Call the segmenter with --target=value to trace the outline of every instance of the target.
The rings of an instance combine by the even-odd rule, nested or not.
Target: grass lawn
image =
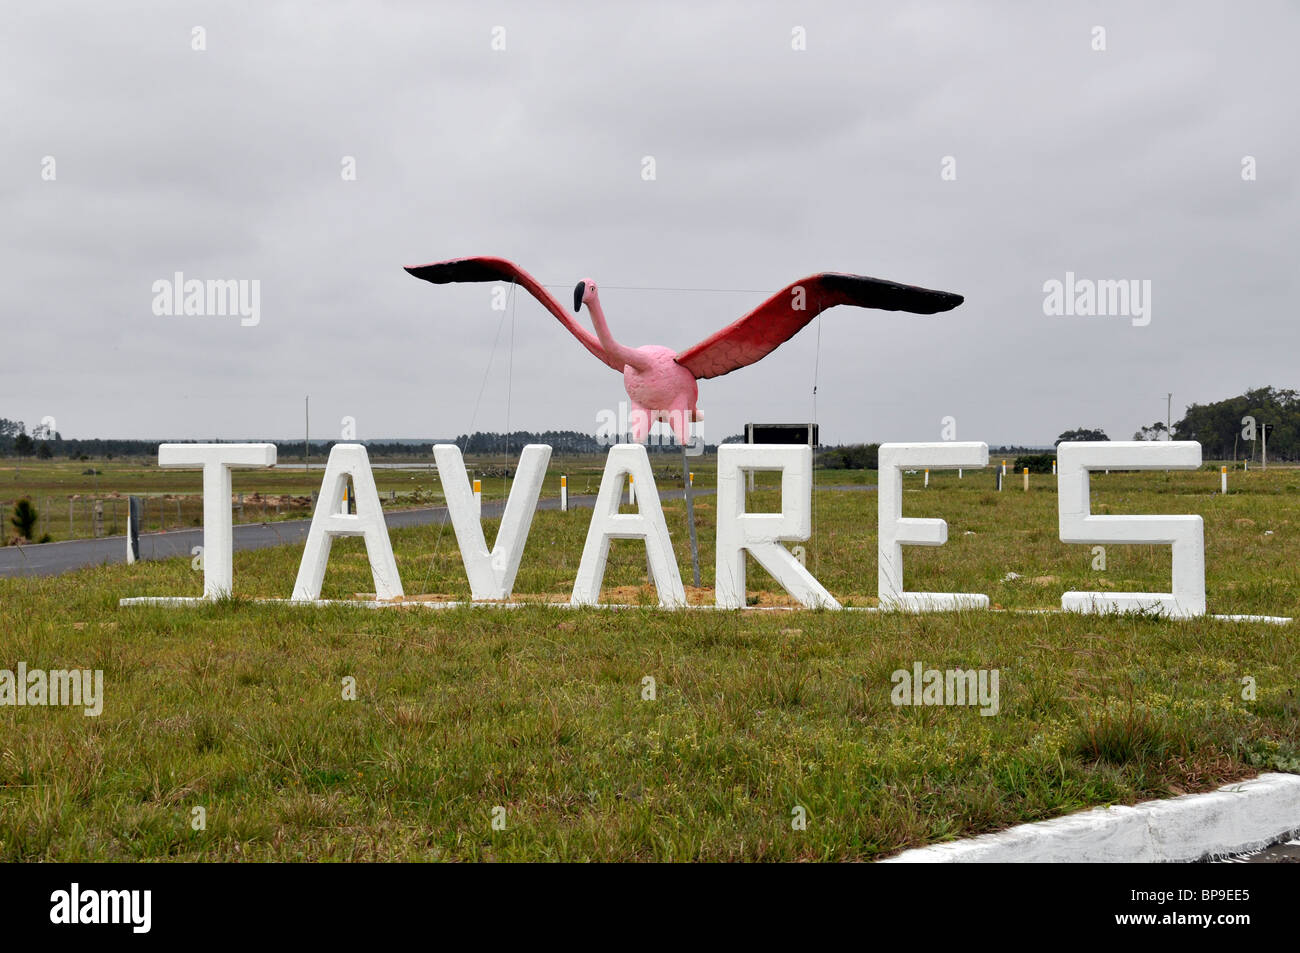
[[[0,707],[0,860],[248,859],[809,859],[870,860],[910,847],[1094,806],[1204,790],[1266,770],[1300,771],[1300,626],[994,612],[932,614],[619,610],[305,608],[251,603],[246,597],[288,597],[301,549],[290,547],[235,554],[235,600],[190,609],[118,608],[120,596],[201,594],[201,578],[186,559],[90,569],[55,578],[0,580],[0,667],[103,669],[106,701],[97,719],[63,708]],[[905,477],[905,515],[948,519],[948,545],[904,548],[908,589],[986,593],[1002,609],[1053,609],[1066,589],[1167,590],[1169,548],[1107,546],[1104,572],[1089,548],[1058,541],[1054,478],[1036,475],[1027,494],[1015,478],[998,494],[989,472]],[[1300,471],[1234,474],[1229,496],[1217,496],[1217,472],[1096,475],[1094,512],[1198,513],[1205,517],[1209,611],[1300,616]],[[875,600],[876,494],[819,490],[807,566],[842,603],[865,607]],[[569,594],[590,514],[538,511],[515,591],[540,602]],[[977,707],[901,707],[891,704],[892,672],[923,667],[999,670],[1000,711],[984,718]],[[452,529],[434,526],[392,533],[406,592],[469,598]],[[605,583],[614,601],[650,603],[643,547],[615,542]],[[362,542],[336,542],[323,596],[344,599],[372,589]],[[704,592],[713,584],[714,499],[696,500]],[[687,587],[691,581],[683,503],[665,504]],[[787,602],[752,562],[749,589],[760,607]],[[874,474],[820,474],[821,483],[875,483]],[[776,509],[778,493],[762,488],[750,509]],[[193,808],[205,808],[206,829],[192,829]],[[343,699],[347,678],[355,679],[356,700]],[[1254,679],[1254,699],[1243,698],[1243,678]],[[791,825],[799,807],[807,829]]]

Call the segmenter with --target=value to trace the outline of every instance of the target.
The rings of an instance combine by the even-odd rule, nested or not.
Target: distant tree
[[[41,441],[36,455],[41,459],[46,460],[53,458],[53,452],[51,449],[49,441]]]
[[[1154,441],[1166,439],[1165,435],[1169,432],[1165,422],[1157,421],[1150,425],[1143,427],[1135,433],[1133,439],[1136,441]]]
[[[24,498],[15,503],[14,512],[11,518],[11,522],[22,538],[30,541],[38,518],[38,511],[30,499]]]
[[[1233,459],[1234,455],[1257,458],[1262,450],[1262,424],[1273,424],[1275,429],[1268,435],[1267,448],[1269,459],[1300,459],[1300,393],[1294,390],[1263,387],[1247,390],[1244,394],[1208,404],[1192,404],[1187,407],[1184,418],[1174,423],[1173,436],[1180,440],[1194,440],[1201,443],[1204,459]],[[1248,425],[1248,418],[1253,418],[1255,425],[1253,432]]]
[[[1085,441],[1109,441],[1109,438],[1102,429],[1086,429],[1081,428],[1063,432],[1056,440],[1054,446],[1058,446],[1062,442]]]
[[[1020,473],[1027,468],[1031,473],[1040,474],[1051,474],[1054,455],[1049,453],[1016,456],[1014,464],[1014,473]]]
[[[20,456],[28,456],[35,450],[35,442],[25,433],[20,432],[14,439],[13,446],[15,453]]]
[[[878,469],[878,454],[879,444],[859,444],[829,448],[818,455],[818,465],[825,469],[858,469],[873,470]]]

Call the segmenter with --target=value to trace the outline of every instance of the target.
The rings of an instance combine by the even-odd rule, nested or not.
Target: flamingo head
[[[574,293],[574,308],[575,312],[580,312],[583,304],[586,303],[598,302],[598,292],[596,284],[592,279],[584,279],[575,286]]]

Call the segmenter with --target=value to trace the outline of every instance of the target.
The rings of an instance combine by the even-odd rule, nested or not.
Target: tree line
[[[1264,451],[1265,425],[1269,427],[1266,449],[1269,459],[1291,461],[1300,459],[1300,393],[1294,390],[1263,387],[1250,390],[1241,395],[1212,403],[1189,405],[1183,418],[1172,425],[1173,439],[1201,442],[1204,457],[1210,459],[1260,459]],[[1143,439],[1140,430],[1135,439]]]
[[[1300,391],[1261,386],[1221,401],[1187,406],[1184,417],[1169,428],[1159,420],[1136,431],[1134,440],[1192,440],[1200,442],[1206,459],[1259,459],[1264,449],[1265,430],[1269,458],[1281,461],[1300,460]],[[66,439],[44,423],[28,430],[23,422],[0,417],[0,455],[23,457],[81,459],[118,457],[156,459],[158,441],[119,439]],[[515,457],[528,442],[549,444],[557,454],[603,454],[610,442],[585,431],[551,430],[541,432],[515,431],[510,433],[480,432],[461,434],[453,441],[465,454]],[[818,453],[818,465],[829,468],[875,469],[877,444],[825,445]],[[426,442],[398,441],[363,441],[371,458],[407,459],[431,457],[434,440]],[[338,440],[315,441],[304,447],[303,441],[274,441],[281,462],[304,459],[304,450],[314,460],[323,460]],[[1101,429],[1077,428],[1063,432],[1056,440],[1109,440]],[[660,441],[657,436],[648,448],[651,453],[680,453],[680,448],[670,434]],[[993,448],[1001,452],[1030,452],[1032,447]],[[727,436],[721,443],[744,442],[742,434]],[[716,452],[717,444],[706,444],[705,452]]]

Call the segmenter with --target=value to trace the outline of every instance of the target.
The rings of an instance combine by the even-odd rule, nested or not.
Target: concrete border
[[[1260,849],[1300,831],[1300,775],[1268,773],[1250,780],[1226,785],[1213,792],[1084,811],[1048,821],[1019,825],[1007,830],[960,841],[908,850],[881,863],[1133,863],[1190,862]]]

